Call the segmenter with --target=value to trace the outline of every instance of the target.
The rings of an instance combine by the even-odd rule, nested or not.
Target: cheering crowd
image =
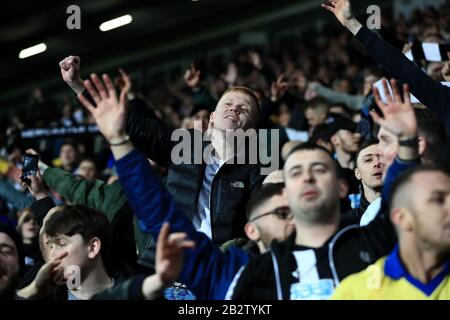
[[[191,64],[179,80],[145,91],[136,89],[130,76],[121,68],[117,78],[94,73],[82,79],[81,58],[73,54],[59,62],[63,81],[78,99],[76,107],[66,100],[60,115],[39,89],[33,93],[32,113],[10,119],[2,140],[0,167],[0,299],[39,299],[62,300],[112,299],[225,300],[397,299],[450,299],[450,88],[440,82],[450,80],[450,61],[410,60],[405,54],[414,45],[407,40],[414,36],[417,42],[447,43],[450,39],[448,9],[416,11],[410,19],[389,20],[376,34],[354,16],[349,0],[331,0],[321,5],[341,23],[341,30],[326,30],[310,43],[294,42],[264,53],[254,49],[237,52],[233,61],[226,61],[224,68],[211,64]],[[31,122],[41,128],[96,125],[99,133],[29,139],[20,134],[32,128]],[[21,179],[24,154],[38,155],[40,159],[36,173]],[[412,104],[412,95],[421,102]]]

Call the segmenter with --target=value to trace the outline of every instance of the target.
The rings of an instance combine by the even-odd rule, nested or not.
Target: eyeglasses
[[[260,215],[250,220],[249,222],[252,222],[260,218],[268,215],[275,214],[279,220],[285,220],[292,217],[292,214],[290,208],[287,206],[282,206],[284,207],[279,207],[271,211]]]

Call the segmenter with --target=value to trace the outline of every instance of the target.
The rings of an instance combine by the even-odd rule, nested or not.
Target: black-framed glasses
[[[284,206],[282,207],[278,207],[271,211],[260,215],[250,220],[249,222],[252,222],[260,218],[268,215],[275,214],[279,220],[285,220],[291,217],[292,215],[291,210],[289,206]]]

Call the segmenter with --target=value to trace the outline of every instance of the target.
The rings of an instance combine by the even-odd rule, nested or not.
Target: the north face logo
[[[243,182],[237,181],[233,182],[232,181],[231,185],[233,188],[237,188],[244,189],[244,187],[245,187]]]

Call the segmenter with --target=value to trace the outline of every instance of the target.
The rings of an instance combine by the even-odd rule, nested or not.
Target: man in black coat
[[[150,159],[168,169],[166,184],[167,189],[174,197],[177,203],[193,222],[196,229],[203,232],[219,245],[231,239],[244,237],[243,228],[246,222],[245,207],[251,194],[261,183],[264,178],[259,161],[250,161],[255,151],[249,152],[248,147],[258,145],[258,143],[249,143],[250,138],[242,139],[242,154],[233,146],[227,145],[226,133],[242,129],[246,133],[257,125],[259,110],[259,99],[252,90],[244,87],[233,87],[223,94],[210,118],[208,140],[199,130],[174,130],[163,125],[159,120],[140,116],[130,110],[128,113],[126,131],[135,146]],[[69,56],[60,63],[63,80],[78,94],[82,93],[94,106],[99,100],[95,97],[91,97],[85,88],[80,76],[80,57]],[[141,263],[150,267],[154,256],[154,250],[141,254]],[[92,76],[93,83],[98,83],[96,76]],[[245,161],[240,161],[242,155]]]

